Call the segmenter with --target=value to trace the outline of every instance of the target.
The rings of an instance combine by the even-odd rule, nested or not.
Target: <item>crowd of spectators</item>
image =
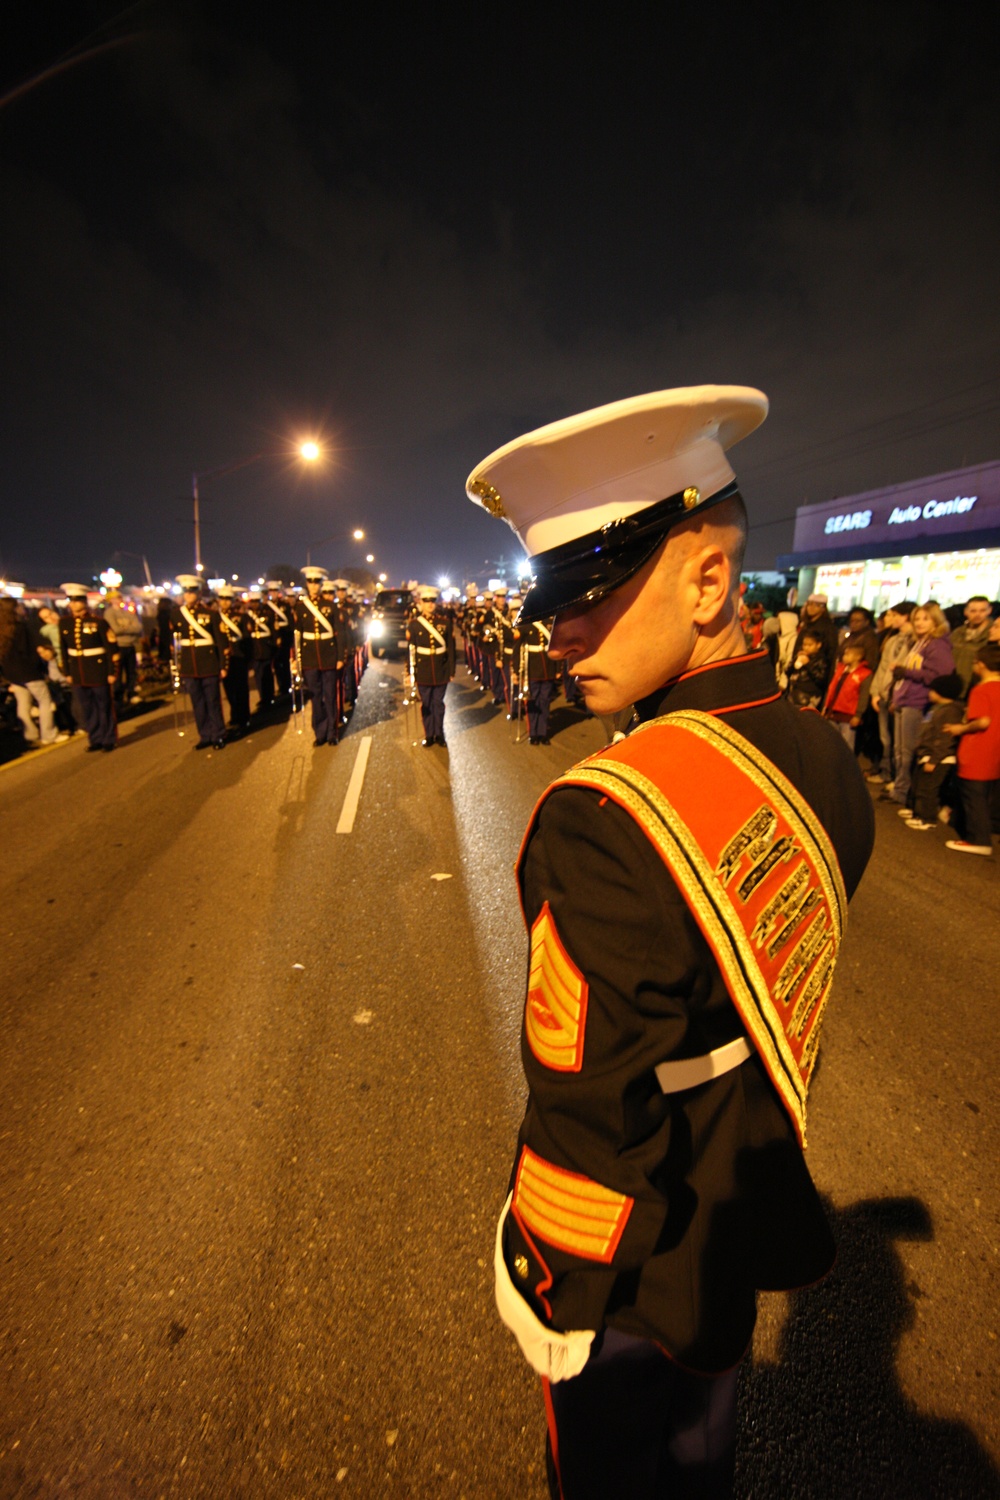
[[[59,612],[49,605],[30,610],[13,598],[0,596],[0,722],[14,744],[4,749],[4,756],[67,741],[82,728],[76,722],[59,632]],[[116,712],[119,717],[141,701],[139,678],[141,659],[145,659],[145,674],[155,673],[158,690],[167,678],[164,670],[155,668],[156,631],[150,618],[144,627],[143,617],[113,589],[104,600],[103,613],[115,637],[119,661],[114,693]]]
[[[830,720],[867,769],[867,778],[915,832],[928,832],[940,825],[954,825],[946,847],[956,852],[993,856],[993,836],[1000,831],[1000,606],[979,595],[947,613],[935,602],[900,601],[875,619],[869,610],[857,606],[840,622],[830,615],[826,596],[813,593],[799,612],[788,610],[767,618],[761,605],[749,605],[743,624],[749,646],[769,649],[779,686],[797,707],[817,711]]]

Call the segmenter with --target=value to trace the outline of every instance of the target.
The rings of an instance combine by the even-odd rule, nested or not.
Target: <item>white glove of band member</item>
[[[578,1375],[587,1362],[595,1332],[586,1330],[561,1333],[551,1329],[541,1322],[512,1282],[503,1254],[503,1226],[511,1205],[513,1194],[509,1194],[497,1225],[494,1262],[496,1303],[501,1319],[515,1336],[526,1359],[538,1374],[555,1383]]]

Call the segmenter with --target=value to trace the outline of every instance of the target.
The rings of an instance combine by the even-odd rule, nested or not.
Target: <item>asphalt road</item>
[[[511,870],[529,808],[549,778],[603,742],[599,725],[563,708],[551,748],[513,744],[513,730],[460,670],[448,696],[448,751],[421,749],[415,711],[402,709],[398,666],[373,662],[346,740],[317,750],[294,723],[274,723],[222,752],[192,753],[165,709],[127,723],[115,755],[87,756],[76,742],[0,769],[4,958],[0,1064],[0,1496],[318,1500],[330,1496],[461,1496],[541,1500],[545,1493],[540,1389],[492,1311],[493,1224],[505,1192],[522,1093],[517,1056],[525,945]],[[947,852],[938,833],[914,834],[882,805],[875,859],[855,901],[810,1110],[810,1166],[830,1204],[841,1253],[824,1285],[793,1297],[764,1297],[753,1357],[744,1367],[738,1495],[757,1499],[1000,1495],[996,1031],[1000,870]],[[361,743],[371,749],[353,831],[335,832]]]

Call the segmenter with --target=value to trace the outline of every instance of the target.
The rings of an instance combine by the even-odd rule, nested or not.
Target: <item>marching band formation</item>
[[[225,582],[210,593],[196,574],[179,574],[180,598],[168,614],[171,677],[176,727],[181,730],[187,696],[198,735],[194,749],[224,748],[282,701],[296,714],[310,702],[314,745],[336,745],[355,705],[359,684],[368,662],[371,606],[361,591],[342,578],[330,579],[322,567],[303,567],[304,588],[290,588],[271,578],[260,595],[243,596]],[[482,593],[468,583],[465,598],[445,603],[438,587],[416,586],[404,624],[406,702],[420,699],[425,747],[444,746],[444,698],[456,670],[456,640],[461,639],[465,662],[479,686],[519,727],[526,718],[529,744],[549,744],[549,711],[559,683],[561,665],[549,655],[550,625],[545,622],[517,625],[522,598],[502,585]],[[111,751],[118,741],[113,690],[119,668],[118,641],[106,619],[89,605],[86,585],[63,584],[69,610],[59,623],[62,651],[79,721],[88,733],[90,751]],[[567,698],[575,702],[574,683],[565,678]],[[258,697],[251,712],[251,681]]]

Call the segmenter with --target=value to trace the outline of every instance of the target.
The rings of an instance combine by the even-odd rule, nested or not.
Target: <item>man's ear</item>
[[[722,546],[712,544],[698,549],[690,560],[692,566],[693,580],[698,590],[698,595],[692,619],[696,625],[703,628],[720,618],[729,619],[735,607],[731,560]]]

